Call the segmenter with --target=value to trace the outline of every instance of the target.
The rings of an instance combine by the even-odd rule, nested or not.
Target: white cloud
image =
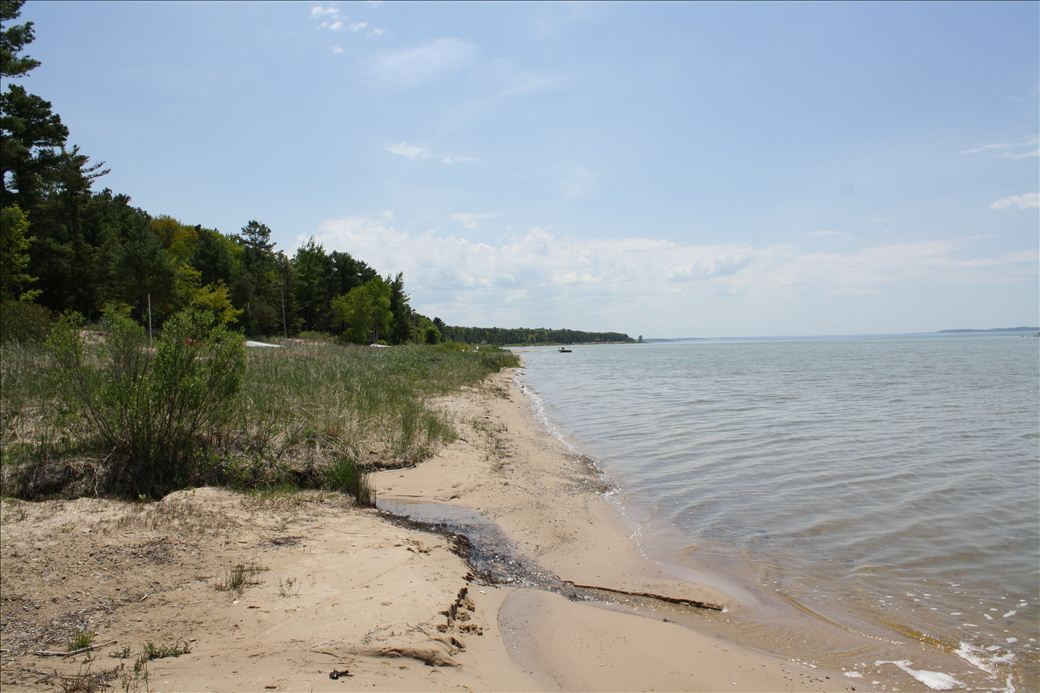
[[[368,65],[369,75],[379,81],[402,86],[413,86],[441,74],[463,70],[473,65],[476,52],[476,45],[457,38],[441,37],[420,45],[395,51],[385,51],[376,56]]]
[[[331,52],[335,54],[343,54],[345,51],[341,45],[337,44],[333,44],[331,48]]]
[[[1008,196],[995,201],[990,205],[992,209],[998,210],[1019,209],[1017,210],[1037,208],[1040,207],[1040,194],[1036,193],[1027,193],[1025,194]]]
[[[556,185],[566,196],[574,198],[583,196],[594,188],[598,179],[597,173],[589,168],[579,165],[570,165],[559,170],[559,178]]]
[[[497,97],[510,97],[528,94],[563,85],[565,81],[561,76],[540,74],[525,72],[517,72],[510,77],[508,84],[498,92]]]
[[[346,28],[353,33],[365,32],[365,36],[379,36],[385,33],[383,29],[373,27],[368,31],[370,24],[366,21],[350,21],[346,24],[344,19],[349,19],[341,15],[338,7],[317,5],[311,7],[311,17],[320,21],[317,28],[332,31],[339,31]]]
[[[451,219],[459,223],[466,229],[471,230],[475,230],[479,228],[481,222],[498,217],[498,213],[473,213],[459,212],[450,215]]]
[[[417,309],[456,324],[509,325],[565,325],[581,329],[632,329],[632,325],[659,325],[662,334],[678,334],[677,315],[686,321],[691,311],[712,310],[729,317],[735,310],[753,307],[772,321],[777,310],[820,312],[812,306],[884,293],[903,297],[910,286],[986,286],[1036,280],[1039,253],[1033,249],[988,256],[972,255],[969,239],[896,243],[843,252],[808,252],[791,245],[700,244],[642,237],[614,239],[564,237],[537,226],[522,236],[498,242],[483,242],[431,231],[412,233],[395,227],[392,212],[330,220],[321,224],[314,238],[328,249],[348,251],[384,273],[403,271]],[[471,212],[451,215],[459,224],[480,223]]]
[[[393,154],[410,159],[414,159],[427,158],[435,155],[429,149],[408,144],[403,141],[399,143],[386,145],[385,150]],[[449,155],[436,155],[442,163],[448,165],[463,163],[469,163],[478,161],[476,157]]]
[[[1040,156],[1040,150],[1035,149],[1040,142],[1040,138],[1036,136],[1026,136],[1016,141],[987,144],[960,151],[959,154],[972,154],[1004,152],[995,158],[1028,158]]]
[[[496,58],[479,65],[475,71],[476,79],[484,86],[483,95],[461,100],[448,112],[441,126],[441,134],[462,128],[467,122],[500,106],[502,101],[514,98],[520,98],[547,90],[568,88],[573,80],[563,74],[549,74],[532,72],[518,66],[512,59]]]
[[[339,9],[335,7],[317,5],[311,7],[311,17],[335,17],[339,15]]]
[[[839,238],[848,238],[852,236],[849,233],[842,231],[830,229],[822,229],[812,232],[810,235],[814,237],[823,238],[830,237]]]
[[[737,273],[755,259],[757,253],[751,246],[737,246],[731,247],[715,246],[715,252],[700,254],[682,262],[674,265],[668,270],[665,276],[669,281],[675,282],[704,280],[719,277],[729,276]]]
[[[1040,149],[1023,152],[1008,152],[1000,155],[999,158],[1019,159],[1040,157]]]
[[[429,152],[425,148],[408,145],[405,141],[400,143],[388,145],[384,148],[389,152],[396,155],[411,159],[422,158],[428,156]]]

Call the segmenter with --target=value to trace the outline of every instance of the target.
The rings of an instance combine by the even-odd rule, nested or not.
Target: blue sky
[[[113,169],[103,182],[150,212],[233,232],[255,217],[272,227],[279,248],[290,252],[312,235],[329,249],[347,250],[385,273],[403,271],[415,308],[454,324],[567,327],[659,336],[728,336],[869,333],[1038,323],[1040,14],[1037,3],[790,4],[568,3],[29,3],[21,16],[35,22],[37,39],[28,52],[43,63],[24,83],[53,104],[84,151]]]

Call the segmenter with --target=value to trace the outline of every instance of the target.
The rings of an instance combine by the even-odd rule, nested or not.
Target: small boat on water
[[[557,350],[561,353],[572,353],[572,350],[562,346]]]

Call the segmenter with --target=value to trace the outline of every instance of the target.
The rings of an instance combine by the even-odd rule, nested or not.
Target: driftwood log
[[[594,585],[587,585],[566,581],[571,585],[577,588],[637,597],[643,597],[674,604],[718,611],[724,611],[725,607],[721,605],[688,598],[673,597],[645,592],[630,591]]]

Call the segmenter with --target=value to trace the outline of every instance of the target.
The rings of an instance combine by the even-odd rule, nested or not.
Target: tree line
[[[535,328],[496,328],[451,326],[441,325],[439,328],[445,339],[455,341],[469,343],[483,343],[497,345],[568,344],[604,343],[609,342],[630,342],[634,341],[628,334],[614,332],[590,332],[565,329]]]
[[[49,102],[14,82],[40,65],[23,51],[34,39],[32,22],[16,23],[23,1],[0,0],[0,76],[7,85],[0,97],[0,223],[0,292],[6,316],[14,318],[28,307],[41,308],[34,315],[73,310],[93,320],[109,305],[121,306],[142,323],[150,318],[156,326],[186,306],[208,309],[224,323],[252,336],[297,334],[309,331],[341,335],[345,340],[362,343],[378,340],[396,344],[414,340],[439,341],[440,335],[432,321],[411,309],[402,275],[381,277],[371,266],[345,252],[326,250],[312,239],[290,255],[276,248],[269,226],[252,219],[236,233],[226,233],[166,216],[154,216],[132,204],[129,196],[93,187],[109,170],[69,143],[69,131]]]
[[[119,306],[139,321],[158,326],[181,309],[192,307],[210,310],[221,323],[253,336],[333,334],[349,342],[436,343],[443,339],[492,344],[544,342],[623,341],[626,335],[555,330],[512,330],[446,327],[440,319],[431,319],[411,309],[402,274],[381,277],[371,266],[343,251],[328,251],[312,239],[289,255],[275,247],[269,226],[252,219],[234,234],[187,223],[166,215],[154,216],[132,204],[129,197],[106,188],[95,192],[94,184],[110,171],[69,142],[69,132],[49,102],[11,81],[28,75],[40,62],[22,53],[34,37],[32,22],[16,23],[24,0],[0,0],[0,76],[7,85],[0,97],[0,287],[5,335],[14,324],[41,322],[54,313],[73,310],[93,321],[107,306]]]

